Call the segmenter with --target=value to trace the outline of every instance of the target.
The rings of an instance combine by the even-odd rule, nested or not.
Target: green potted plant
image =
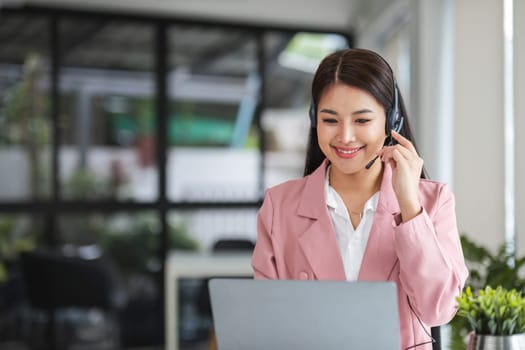
[[[469,276],[466,285],[470,286],[474,293],[483,289],[487,286],[494,288],[500,286],[508,290],[515,289],[521,292],[525,291],[525,280],[523,277],[523,268],[525,265],[525,256],[519,257],[509,253],[504,244],[494,251],[476,243],[463,234],[461,240],[465,260],[469,269]],[[467,319],[458,315],[450,323],[451,334],[449,346],[451,350],[464,350],[470,329]]]
[[[470,334],[467,349],[472,350],[504,350],[525,349],[525,298],[522,297],[521,293],[514,289],[507,289],[500,286],[496,288],[488,286],[474,294],[469,286],[457,297],[458,305],[458,311],[457,315],[466,319],[472,330]]]

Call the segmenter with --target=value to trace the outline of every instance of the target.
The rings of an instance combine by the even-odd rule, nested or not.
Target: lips
[[[356,157],[365,146],[357,147],[353,148],[337,147],[332,146],[332,147],[339,158],[350,159]]]

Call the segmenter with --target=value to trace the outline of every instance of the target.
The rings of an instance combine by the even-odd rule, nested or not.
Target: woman
[[[304,177],[281,184],[268,190],[258,216],[258,238],[252,260],[255,277],[263,279],[302,279],[365,281],[393,281],[397,284],[402,349],[432,349],[430,327],[444,324],[452,319],[456,311],[455,297],[460,293],[468,273],[465,266],[456,223],[454,197],[447,185],[425,179],[422,160],[416,150],[403,101],[390,66],[382,57],[372,51],[361,49],[349,49],[331,54],[322,61],[315,75],[312,86],[311,128]]]

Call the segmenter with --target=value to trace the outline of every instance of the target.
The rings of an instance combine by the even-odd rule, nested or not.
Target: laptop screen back
[[[392,282],[299,281],[285,280],[212,279],[209,285],[215,331],[219,350],[272,350],[367,349],[400,350],[400,336],[396,285]]]

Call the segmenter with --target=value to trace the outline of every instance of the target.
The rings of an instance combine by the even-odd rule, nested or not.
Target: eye
[[[356,119],[355,122],[356,123],[361,124],[365,124],[369,122],[370,120],[371,119],[362,118],[358,118],[360,119]]]
[[[337,119],[333,118],[323,118],[323,122],[329,124],[333,124],[337,123]]]

